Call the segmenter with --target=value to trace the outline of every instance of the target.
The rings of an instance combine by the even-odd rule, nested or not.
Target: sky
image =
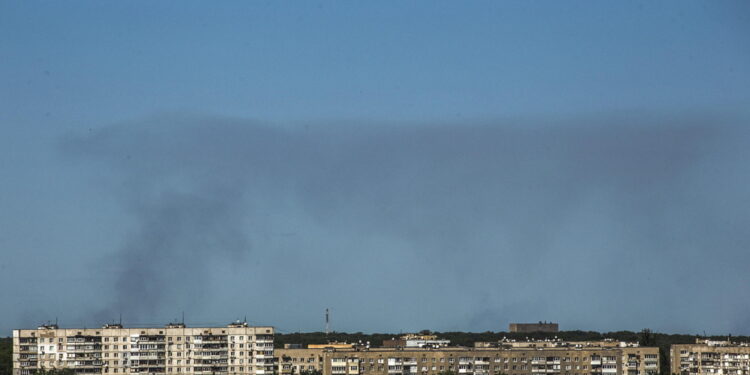
[[[246,317],[251,324],[273,325],[281,332],[324,330],[324,310],[330,307],[333,330],[353,332],[466,331],[506,330],[509,322],[556,321],[562,328],[603,331],[652,329],[661,332],[750,334],[750,150],[750,3],[742,1],[519,1],[299,2],[1,1],[0,14],[0,335],[57,319],[63,327],[93,327],[121,319],[126,326],[157,326],[184,317],[188,325],[219,325]]]

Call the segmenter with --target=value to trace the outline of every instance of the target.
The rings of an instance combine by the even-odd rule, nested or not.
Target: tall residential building
[[[695,344],[677,344],[670,346],[671,361],[670,366],[672,374],[687,375],[711,374],[732,375],[745,375],[750,374],[750,343],[736,343],[728,341],[717,341],[697,339]]]
[[[224,327],[187,327],[183,324],[170,324],[163,328],[124,328],[119,324],[106,325],[99,329],[60,329],[55,325],[46,325],[33,329],[13,331],[13,375],[30,375],[37,369],[54,369],[71,368],[78,374],[133,374],[226,375],[262,375],[273,374],[273,345],[274,327],[253,327],[241,322],[236,322]]]
[[[639,347],[635,344],[615,345],[608,342],[600,344],[594,343],[571,345],[564,343],[548,346],[531,344],[525,345],[490,347],[390,348],[310,349],[286,349],[281,356],[277,355],[278,375],[301,374],[300,369],[309,369],[311,365],[322,370],[323,375],[435,375],[450,372],[460,375],[653,375],[659,374],[659,349],[654,347]]]

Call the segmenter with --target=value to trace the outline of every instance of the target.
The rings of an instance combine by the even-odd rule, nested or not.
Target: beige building
[[[72,368],[79,374],[121,374],[125,373],[199,375],[264,375],[273,373],[273,345],[274,327],[252,327],[238,321],[225,327],[211,328],[189,328],[181,324],[170,324],[163,328],[124,328],[119,325],[106,325],[99,329],[59,329],[54,325],[41,326],[36,329],[13,331],[13,375],[31,375],[36,369]]]
[[[308,348],[306,349],[275,349],[274,353],[276,366],[277,374],[300,374],[307,371],[323,371],[323,354],[326,349],[320,348]]]
[[[279,366],[278,371],[280,375],[298,374],[289,358],[296,359],[297,363],[306,358],[316,358],[315,360],[305,359],[318,366],[324,375],[436,375],[447,372],[452,372],[459,375],[654,375],[659,373],[659,348],[641,347],[632,344],[620,346],[607,345],[536,347],[507,347],[485,348],[449,347],[428,349],[418,348],[365,348],[343,349],[287,349],[284,353],[285,359],[277,356]]]
[[[670,349],[670,356],[671,360],[670,367],[672,374],[687,375],[709,374],[734,375],[750,375],[750,343],[735,343],[728,341],[714,341],[697,339],[695,344],[680,344],[672,345]]]

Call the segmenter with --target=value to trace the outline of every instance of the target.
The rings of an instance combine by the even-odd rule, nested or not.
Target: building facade
[[[275,360],[277,374],[284,374],[288,375],[295,374],[301,374],[304,372],[318,371],[322,373],[323,369],[323,355],[325,350],[322,348],[309,348],[305,349],[289,348],[283,349],[275,349]]]
[[[274,327],[252,327],[240,322],[223,327],[199,328],[187,327],[183,324],[170,324],[163,328],[124,328],[120,325],[107,325],[99,329],[60,329],[53,325],[41,326],[37,329],[13,330],[13,375],[30,375],[37,369],[72,369],[78,374],[133,374],[228,375],[261,375],[274,374],[273,345]]]
[[[745,375],[750,374],[750,343],[735,343],[728,341],[715,341],[698,339],[695,344],[680,344],[672,345],[670,349],[670,368],[672,374],[687,375],[709,374],[734,375]]]
[[[436,375],[450,373],[462,375],[655,375],[659,373],[659,348],[639,347],[632,345],[623,347],[617,346],[587,346],[526,347],[470,348],[466,347],[422,348],[382,348],[322,349],[312,352],[308,349],[290,349],[284,353],[289,358],[297,358],[298,364],[301,358],[317,358],[315,363],[324,375]],[[279,358],[278,374],[283,375],[300,374],[290,365],[290,361]]]

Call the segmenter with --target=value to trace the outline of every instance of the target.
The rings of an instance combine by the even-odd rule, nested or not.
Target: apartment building
[[[323,358],[324,348],[286,348],[284,349],[275,349],[275,359],[277,374],[284,374],[289,375],[296,374],[298,375],[304,372],[318,371],[323,372]]]
[[[170,324],[162,328],[124,328],[118,324],[112,324],[96,329],[60,329],[55,325],[44,325],[35,329],[13,330],[13,375],[30,375],[37,369],[54,369],[71,368],[78,374],[133,374],[226,375],[262,375],[273,374],[273,345],[274,327],[254,327],[242,322],[236,322],[224,327],[187,327],[183,324]]]
[[[319,358],[323,375],[436,375],[449,372],[459,375],[653,375],[659,374],[659,353],[658,348],[639,347],[633,344],[622,346],[608,345],[536,347],[531,346],[484,348],[453,347],[431,348],[365,348],[341,349],[319,349],[314,353],[306,349],[290,349],[284,354],[290,358],[301,358],[305,356],[314,356]],[[279,375],[290,375],[298,373],[289,370],[293,367],[283,365],[286,361],[279,361]]]
[[[672,374],[687,375],[707,374],[738,375],[745,375],[750,374],[750,343],[736,343],[728,341],[718,341],[697,339],[695,344],[680,344],[672,345],[670,349],[671,355],[670,369]]]

